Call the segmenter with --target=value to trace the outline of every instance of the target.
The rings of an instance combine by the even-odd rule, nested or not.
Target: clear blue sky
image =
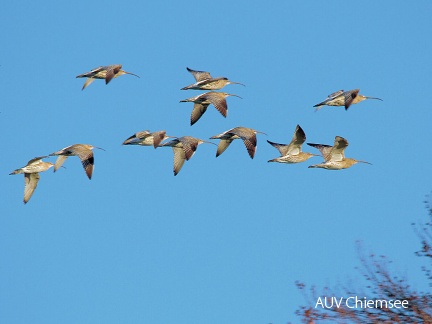
[[[264,2],[224,1],[152,1],[75,1],[70,3],[5,1],[0,14],[2,49],[0,56],[1,85],[0,124],[2,157],[0,181],[0,322],[9,324],[34,323],[275,323],[298,322],[293,311],[305,301],[293,283],[297,280],[320,286],[342,284],[347,277],[363,287],[355,267],[359,264],[355,241],[362,240],[366,250],[389,256],[396,272],[406,273],[416,289],[427,289],[420,271],[421,261],[412,254],[420,246],[410,224],[426,217],[423,201],[431,189],[431,111],[427,99],[431,92],[432,48],[430,39],[432,2],[386,1],[290,1]],[[215,146],[203,144],[175,178],[172,171],[173,152],[167,148],[121,146],[122,142],[136,131],[165,129],[170,136],[189,135],[205,139],[236,126],[252,127],[269,135],[259,135],[256,156],[251,161],[241,141],[235,141],[222,156],[215,158]],[[265,141],[289,142],[297,123],[305,130],[308,142],[332,144],[336,135],[345,137],[350,143],[345,155],[373,163],[356,165],[347,170],[333,171],[306,168],[322,160],[318,157],[298,166],[266,163],[279,153]],[[89,143],[106,149],[95,151],[95,168],[92,181],[88,180],[77,157],[67,159],[64,170],[43,172],[38,187],[28,205],[22,205],[24,177],[7,175],[34,157],[51,153],[74,143]],[[201,92],[178,90],[194,81],[185,68],[204,70],[243,83],[247,86],[229,85],[224,90],[244,98],[228,97],[228,118],[223,118],[212,106],[193,127],[189,123],[192,104],[178,102]],[[315,113],[313,106],[333,91],[355,89],[385,101],[365,101],[346,110],[328,106]],[[84,80],[74,77],[100,65],[117,64],[141,77],[123,76],[106,85],[98,80],[81,92]]]

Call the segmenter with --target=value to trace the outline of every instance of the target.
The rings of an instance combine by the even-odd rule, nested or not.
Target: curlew
[[[234,84],[245,85],[238,82],[234,82],[229,80],[225,77],[220,77],[212,78],[209,72],[193,70],[187,67],[187,70],[192,74],[196,81],[195,83],[182,88],[180,90],[191,90],[189,89],[198,90],[219,90],[229,84]]]
[[[58,156],[54,166],[54,173],[58,170],[69,156],[78,156],[81,161],[83,167],[89,179],[91,180],[94,166],[94,155],[92,149],[97,148],[103,150],[102,148],[87,144],[75,144],[70,146],[69,146],[58,151],[50,154],[50,156]]]
[[[203,143],[216,144],[189,136],[184,136],[172,140],[161,145],[163,147],[172,147],[174,154],[174,168],[173,166],[174,176],[175,176],[179,173],[185,161],[187,161],[192,158],[197,149],[198,145]]]
[[[281,144],[273,142],[267,140],[267,142],[277,149],[281,155],[280,157],[269,160],[268,162],[288,163],[288,164],[304,162],[313,156],[317,156],[318,155],[302,151],[302,145],[306,140],[306,136],[302,128],[297,124],[294,134],[290,143],[288,144]]]
[[[38,184],[40,177],[39,172],[43,172],[54,166],[54,164],[50,162],[45,162],[41,160],[48,156],[43,156],[41,157],[37,157],[32,159],[28,161],[27,165],[10,173],[10,175],[20,174],[24,174],[25,185],[24,190],[24,197],[23,201],[25,205],[29,201],[33,194]]]
[[[159,145],[160,147],[160,143],[169,138],[173,138],[170,136],[166,135],[166,131],[164,130],[153,132],[147,131],[149,130],[145,130],[136,133],[128,138],[123,142],[123,145],[133,145],[150,146],[154,146],[155,150]]]
[[[106,85],[114,78],[116,78],[122,75],[127,74],[133,75],[139,78],[139,76],[133,73],[122,70],[122,65],[119,64],[117,65],[101,66],[83,74],[76,76],[76,78],[88,78],[81,89],[83,90],[88,86],[96,79],[105,79]]]
[[[317,111],[326,105],[329,106],[344,106],[346,111],[352,104],[356,104],[367,99],[373,99],[382,101],[382,99],[374,97],[370,97],[359,94],[360,89],[355,89],[347,91],[340,90],[329,95],[327,99],[318,104],[314,105]]]
[[[317,148],[321,153],[324,159],[324,163],[309,166],[309,168],[322,168],[330,170],[336,170],[345,169],[350,167],[357,163],[362,163],[371,164],[371,163],[363,161],[345,157],[344,152],[347,146],[349,145],[347,140],[339,136],[336,135],[334,145],[332,146],[320,144],[306,143],[310,146]]]
[[[227,116],[228,108],[226,100],[226,97],[230,96],[234,96],[242,98],[234,94],[230,94],[222,92],[208,92],[197,96],[179,101],[182,102],[194,102],[194,107],[191,116],[191,125],[195,124],[201,117],[206,111],[209,105],[213,104],[216,109],[225,117]]]
[[[220,155],[226,150],[233,140],[238,139],[242,139],[250,157],[253,159],[255,154],[257,142],[256,133],[266,134],[265,133],[254,130],[250,128],[242,127],[236,127],[217,135],[211,137],[210,139],[220,139],[216,154],[216,158]]]

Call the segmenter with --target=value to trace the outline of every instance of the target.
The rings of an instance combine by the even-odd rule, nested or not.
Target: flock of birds
[[[57,157],[55,164],[43,161],[47,156],[42,156],[31,159],[24,167],[17,169],[10,174],[24,174],[25,185],[24,192],[24,204],[29,201],[40,179],[39,173],[54,167],[54,172],[58,170],[69,156],[77,156],[80,160],[88,178],[92,177],[94,162],[93,148],[104,149],[88,144],[74,144],[48,155]],[[209,72],[187,69],[195,79],[195,83],[182,88],[181,90],[211,90],[197,96],[182,100],[179,102],[194,102],[190,120],[191,125],[195,124],[203,115],[211,104],[219,111],[222,116],[226,117],[228,109],[226,98],[230,96],[239,96],[222,92],[215,92],[230,84],[244,85],[238,82],[234,82],[225,77],[212,77]],[[201,143],[217,144],[189,136],[178,137],[168,136],[165,130],[153,132],[146,130],[136,133],[125,140],[122,145],[135,145],[159,147],[172,147],[174,154],[174,176],[179,173],[185,161],[190,160]],[[319,150],[324,160],[321,164],[310,165],[309,168],[322,168],[330,170],[338,170],[348,168],[357,163],[370,163],[363,161],[345,157],[344,152],[349,143],[344,137],[336,136],[333,146],[329,145],[308,143],[308,145]],[[314,156],[318,155],[302,151],[302,146],[306,139],[305,131],[298,124],[289,145],[266,141],[279,151],[280,156],[267,162],[289,163],[290,164],[303,162]],[[209,138],[221,140],[217,146],[216,157],[222,154],[235,139],[241,139],[245,146],[250,157],[254,158],[257,142],[256,133],[263,133],[247,127],[236,127]],[[352,105],[368,99],[383,100],[375,97],[369,97],[359,94],[359,89],[346,91],[340,90],[331,94],[323,101],[314,106],[318,110],[325,106],[344,106],[346,110]],[[138,75],[122,70],[122,65],[111,65],[99,67],[88,72],[77,76],[77,78],[88,78],[81,89],[83,90],[97,79],[104,79],[107,85],[114,78],[127,74],[139,77]]]

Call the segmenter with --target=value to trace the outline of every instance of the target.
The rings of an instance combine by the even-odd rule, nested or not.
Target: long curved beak
[[[125,74],[129,74],[137,77],[140,78],[139,76],[133,73],[124,71]]]
[[[261,134],[268,135],[266,133],[258,131],[255,131],[255,133],[259,133]]]
[[[209,141],[203,141],[203,143],[205,143],[212,144],[217,146],[218,145],[214,143]]]
[[[233,96],[243,99],[243,98],[237,95],[233,94],[228,94],[228,96]]]
[[[246,86],[244,84],[237,82],[229,81],[230,84],[238,84],[244,86]]]
[[[355,160],[360,163],[363,163],[371,165],[373,164],[365,161],[359,160]]]
[[[374,97],[371,97],[365,96],[366,99],[373,99],[383,101],[382,99]]]
[[[97,147],[95,146],[93,147],[101,150],[106,151],[106,150],[100,147]]]

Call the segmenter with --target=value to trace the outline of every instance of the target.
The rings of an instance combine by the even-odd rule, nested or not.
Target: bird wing
[[[41,157],[36,157],[28,161],[27,165],[29,165],[39,161],[43,159],[44,158],[49,157],[47,156],[39,156]]]
[[[201,117],[206,111],[209,105],[210,104],[195,103],[191,115],[191,125],[195,124]]]
[[[325,161],[330,161],[331,157],[331,151],[333,148],[333,146],[332,146],[321,144],[307,143],[307,145],[311,146],[319,150],[321,153]]]
[[[197,81],[195,84],[196,87],[203,87],[214,82],[221,80],[229,80],[225,77],[217,77],[215,78],[207,78],[200,81]],[[212,88],[212,90],[217,90],[221,88],[219,88]]]
[[[235,128],[230,131],[230,133],[238,136],[243,140],[244,144],[245,145],[250,157],[253,159],[256,149],[256,147],[257,141],[255,132],[253,130],[244,128]]]
[[[344,93],[345,103],[345,110],[347,110],[353,102],[353,101],[357,96],[359,92],[359,89],[355,89],[353,90],[347,91]]]
[[[142,131],[136,133],[132,136],[130,138],[134,137],[138,139],[145,139],[149,135],[151,134],[150,131],[146,130]]]
[[[54,172],[56,172],[63,164],[67,158],[69,156],[63,155],[59,155],[55,163],[54,168]]]
[[[91,149],[87,149],[80,148],[80,149],[75,151],[75,153],[80,159],[83,167],[89,179],[93,178],[92,177],[93,170],[94,166],[94,157],[93,152]]]
[[[166,134],[166,131],[162,130],[163,131],[157,131],[152,133],[153,137],[153,144],[154,148],[157,148],[164,139]]]
[[[216,157],[217,157],[223,153],[226,150],[233,140],[231,139],[221,139],[219,143],[217,148]]]
[[[138,144],[149,135],[150,135],[150,132],[146,130],[145,131],[141,131],[134,134],[128,138],[123,142],[123,145],[129,145]]]
[[[280,152],[281,156],[284,156],[288,154],[289,149],[289,145],[276,143],[271,141],[267,140],[268,143],[274,147]]]
[[[120,70],[122,66],[123,65],[112,65],[107,68],[106,76],[105,79],[107,85],[115,76]]]
[[[298,125],[297,125],[292,139],[288,147],[287,153],[291,155],[297,155],[301,152],[301,148],[302,144],[306,141],[306,136],[302,128]]]
[[[98,73],[104,70],[106,68],[103,66],[101,66],[94,69],[89,72],[84,73],[77,76],[75,77],[78,78],[83,78],[85,77],[90,78],[94,76]]]
[[[333,99],[343,94],[344,92],[344,90],[341,90],[337,91],[328,95],[328,99]]]
[[[83,86],[82,89],[83,90],[93,82],[95,81],[95,78],[89,77],[88,77]]]
[[[188,160],[193,156],[198,146],[198,142],[196,139],[189,137],[185,138],[183,137],[178,139],[182,144],[184,153],[185,155],[185,159]]]
[[[209,92],[202,96],[204,98],[212,104],[213,104],[218,111],[225,117],[227,116],[227,108],[228,110],[226,99],[217,92]]]
[[[345,158],[344,153],[344,151],[348,145],[349,145],[347,140],[339,136],[336,136],[335,139],[334,145],[332,148],[330,153],[331,157],[331,161],[341,161]]]
[[[344,94],[344,92],[343,90],[339,90],[329,95],[328,96],[325,100],[313,106],[318,108],[314,111],[317,111],[322,108],[322,106],[326,105],[328,103],[338,97]]]
[[[178,147],[172,147],[174,154],[174,165],[173,167],[174,175],[177,175],[181,169],[185,161],[186,157],[185,158],[185,153],[183,149]]]
[[[24,176],[25,183],[24,192],[24,200],[23,198],[24,203],[27,203],[30,199],[33,193],[37,186],[40,177],[38,173],[25,173]]]
[[[212,78],[209,72],[193,70],[187,67],[187,69],[193,76],[197,82],[208,79],[210,79]]]

